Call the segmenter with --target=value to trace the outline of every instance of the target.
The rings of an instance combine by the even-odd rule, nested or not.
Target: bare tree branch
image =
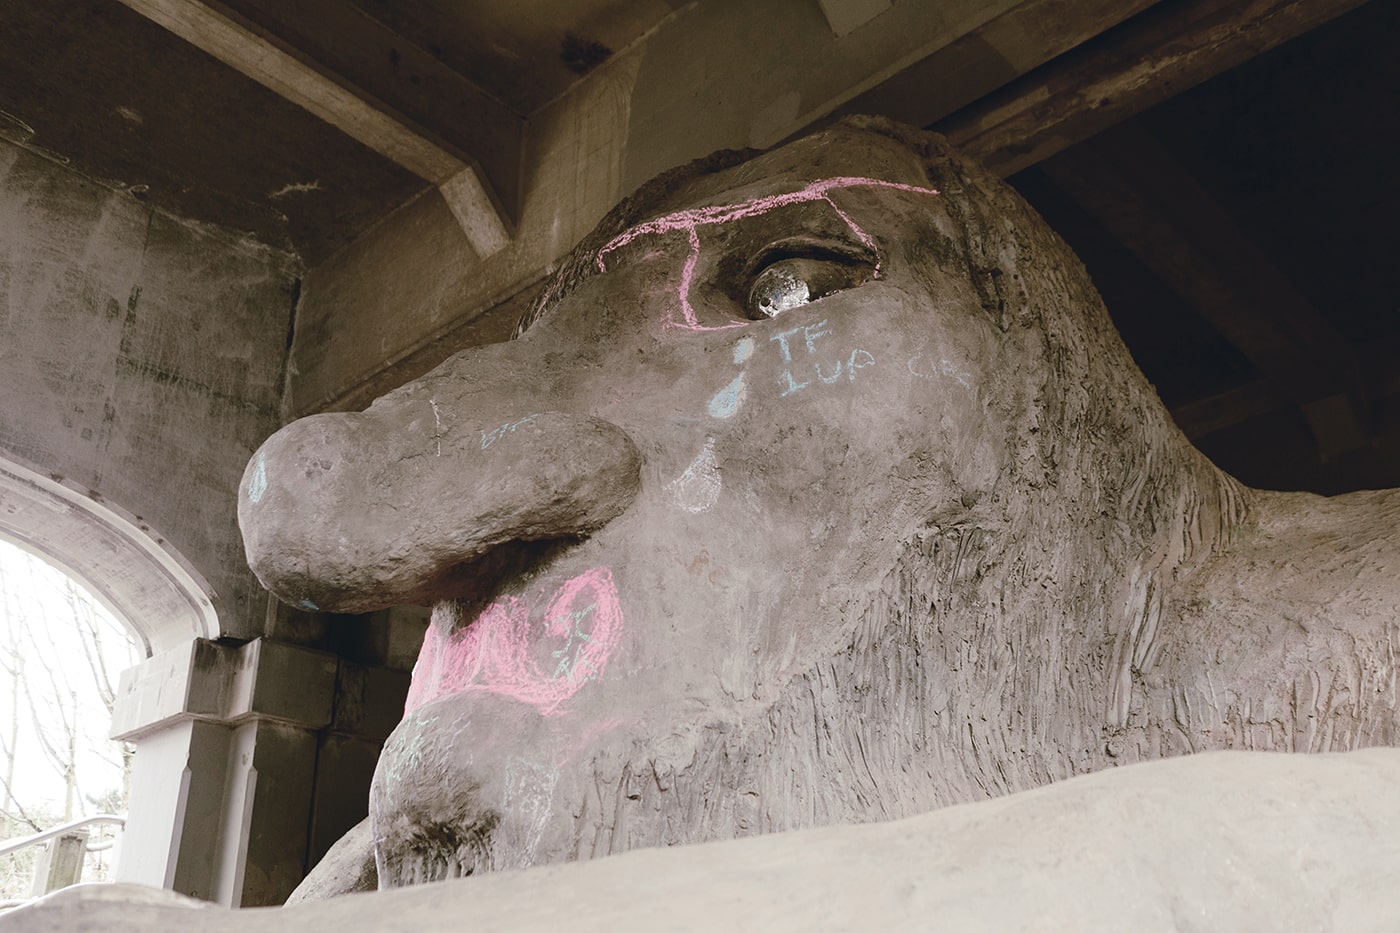
[[[14,797],[10,784],[4,778],[0,778],[0,784],[4,784],[5,790],[10,797],[12,806],[17,813],[20,820],[27,824],[36,832],[41,832],[44,828],[33,820]],[[5,810],[6,815],[10,815],[8,810]]]
[[[110,713],[117,698],[112,666],[118,662],[122,630],[99,609],[89,594],[71,579],[37,571],[42,565],[30,555],[0,573],[0,675],[11,677],[8,691],[11,709],[0,731],[0,782],[5,787],[6,813],[14,798],[17,752],[36,760],[41,756],[64,782],[64,818],[72,818],[76,809],[86,812],[95,804],[81,789],[105,781],[101,768],[110,766],[121,774],[120,786],[99,796],[115,795],[124,802],[129,792],[131,759],[128,749],[110,749],[92,696]],[[29,750],[29,738],[18,735],[21,715],[30,725],[38,752]],[[29,594],[45,587],[53,594],[47,599]],[[94,774],[86,763],[102,764]],[[28,825],[38,824],[23,813]],[[31,572],[26,586],[23,570]]]

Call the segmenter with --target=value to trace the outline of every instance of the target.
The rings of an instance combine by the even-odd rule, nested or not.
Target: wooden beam
[[[443,190],[472,245],[481,257],[496,251],[509,240],[510,203],[518,196],[518,158],[523,121],[460,77],[453,81],[443,77],[444,65],[432,69],[440,89],[445,80],[481,121],[477,147],[502,166],[490,176],[479,159],[364,89],[365,80],[353,81],[268,28],[218,0],[122,0],[123,3],[223,62],[336,127],[392,161]],[[376,41],[381,49],[393,50],[401,63],[408,46],[372,20],[324,0],[307,0],[285,6],[300,18],[313,11],[343,27],[335,39],[353,47]],[[408,54],[416,63],[431,57],[424,53]]]
[[[1362,4],[1366,0],[1183,0],[1158,5],[932,126],[965,152],[976,157],[1004,177],[1035,164],[1143,110],[1223,72]]]
[[[1148,8],[1160,0],[1024,0],[1016,6],[918,60],[840,106],[833,114],[878,114],[918,126],[926,126],[974,102]]]
[[[1333,395],[1305,403],[1300,407],[1303,416],[1317,442],[1324,463],[1369,446],[1369,438],[1360,421],[1351,400],[1346,394],[1340,392]]]
[[[1174,406],[1170,410],[1172,417],[1185,435],[1195,441],[1219,431],[1275,410],[1279,403],[1270,385],[1260,379],[1210,396]]]
[[[1363,398],[1357,379],[1356,354],[1343,336],[1307,300],[1201,184],[1146,132],[1126,123],[1040,165],[1038,169],[1151,270],[1157,278],[1185,300],[1252,363],[1279,402],[1303,408],[1324,458],[1338,457],[1365,441],[1352,399]]]

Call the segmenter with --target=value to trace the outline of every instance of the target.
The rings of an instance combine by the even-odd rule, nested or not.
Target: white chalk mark
[[[280,199],[295,193],[305,193],[323,190],[319,180],[315,180],[305,183],[290,183],[268,194],[268,198],[272,200]]]
[[[936,362],[924,353],[920,352],[911,357],[905,366],[911,375],[928,380],[941,380],[946,377],[952,379],[965,389],[974,389],[973,377],[970,372],[960,369],[954,362],[947,359],[941,359]],[[869,362],[873,364],[873,357]]]
[[[538,845],[552,813],[554,790],[560,775],[559,769],[516,757],[506,764],[502,811],[519,815],[526,839],[522,856],[527,861]]]
[[[718,500],[722,485],[714,450],[714,438],[708,438],[701,452],[680,476],[666,486],[680,508],[691,513],[702,513],[710,510]]]
[[[436,441],[436,450],[437,456],[441,457],[442,451],[441,439],[443,432],[443,427],[438,406],[435,400],[430,399],[429,402],[433,412],[436,426],[434,437]]]
[[[35,134],[35,130],[25,122],[14,115],[0,109],[0,137],[20,145],[26,144]]]

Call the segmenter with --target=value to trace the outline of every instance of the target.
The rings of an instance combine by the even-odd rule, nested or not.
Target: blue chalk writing
[[[708,411],[711,416],[722,419],[728,419],[736,413],[744,397],[744,374],[740,373],[728,385],[713,396],[708,405]]]
[[[590,641],[590,633],[583,631],[578,624],[598,607],[596,602],[582,609],[569,612],[567,617],[570,628],[567,634],[568,641],[563,647],[552,652],[552,657],[560,659],[551,679],[556,680],[566,676],[572,682],[586,681],[600,673],[597,667],[586,657],[579,654],[578,645]]]
[[[733,356],[733,360],[735,364],[742,364],[752,356],[755,346],[753,338],[749,337],[744,337],[735,344]]]
[[[258,503],[267,489],[267,481],[265,457],[265,453],[259,452],[254,469],[248,488],[248,495],[251,502]]]
[[[959,370],[951,361],[945,359],[940,361],[940,370],[944,375],[952,377],[962,386],[970,388],[970,374]]]
[[[481,449],[485,450],[494,443],[509,433],[513,433],[516,429],[535,420],[539,415],[532,414],[515,421],[504,424],[490,431],[481,433]]]
[[[857,370],[874,366],[876,361],[872,354],[863,349],[855,348],[846,360],[838,360],[833,363],[819,359],[811,360],[813,373],[822,384],[832,385],[840,381],[843,373],[849,381],[854,381]],[[818,353],[817,340],[833,335],[826,320],[783,332],[769,339],[778,341],[786,362],[793,363],[790,339],[801,330],[808,358],[816,357]],[[793,373],[795,367],[784,370],[778,380],[782,388],[779,397],[785,397],[801,390],[811,384],[810,377],[804,381]]]
[[[784,384],[784,388],[779,397],[785,397],[798,391],[808,386],[811,382],[796,382],[790,370],[785,370],[780,378],[780,383]]]
[[[805,326],[803,330],[804,337],[808,355],[816,353],[815,342],[817,338],[830,335],[832,331],[819,329],[827,325],[827,321],[824,320],[812,325]]]
[[[796,327],[789,330],[781,332],[770,337],[770,342],[775,341],[779,342],[784,361],[788,362],[792,361],[791,351],[788,342],[788,338],[796,334],[804,329],[803,327]]]

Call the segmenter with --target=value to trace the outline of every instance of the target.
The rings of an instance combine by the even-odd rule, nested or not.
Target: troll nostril
[[[641,456],[623,429],[600,419],[550,411],[492,420],[440,418],[428,432],[397,405],[381,405],[363,414],[320,414],[291,424],[268,440],[250,464],[238,507],[249,562],[266,587],[287,602],[315,604],[325,610],[355,612],[453,597],[462,582],[453,572],[506,543],[575,537],[591,533],[624,511],[639,488]]]

